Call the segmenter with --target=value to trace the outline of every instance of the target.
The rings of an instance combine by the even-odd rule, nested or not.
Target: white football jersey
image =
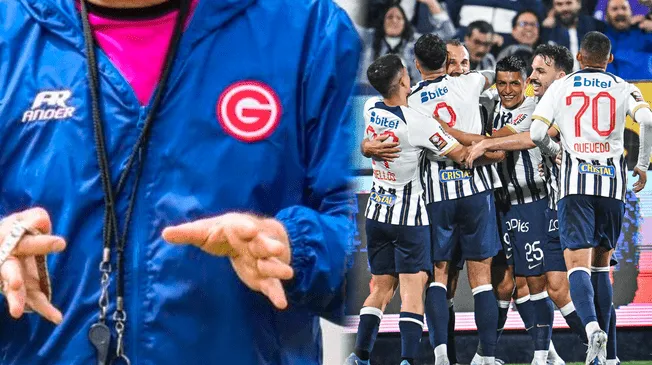
[[[484,134],[479,105],[479,98],[484,89],[486,78],[477,72],[472,72],[455,78],[445,74],[433,80],[420,81],[414,88],[408,99],[409,106],[426,115],[430,116],[434,115],[440,118],[453,128],[469,133],[478,134]],[[500,186],[494,166],[484,166],[465,169],[451,160],[432,153],[426,153],[427,161],[423,161],[423,175],[426,188],[426,197],[428,203],[455,199],[470,196]]]
[[[626,115],[633,116],[639,108],[649,107],[637,87],[609,73],[594,69],[583,69],[554,82],[541,99],[535,111],[533,119],[540,119],[550,126],[553,122],[559,127],[563,152],[560,176],[560,199],[568,195],[576,194],[601,196],[624,200],[627,183],[627,171],[623,146]]]
[[[398,142],[401,149],[399,157],[392,162],[378,161],[372,160],[373,174],[373,183],[365,214],[367,218],[390,224],[416,226],[429,224],[420,177],[419,161],[424,148],[437,155],[445,155],[457,146],[457,141],[449,135],[445,133],[439,124],[433,119],[407,107],[402,106],[388,107],[380,97],[372,97],[364,105],[365,131],[365,138],[372,139],[380,135],[389,135],[388,141]]]
[[[538,147],[528,150],[508,152],[504,161],[497,166],[503,187],[507,188],[512,205],[529,203],[544,199],[547,195],[544,179],[539,174],[538,167],[542,160],[542,156]],[[500,102],[495,109],[494,122],[493,126],[495,131],[505,127],[516,133],[528,132],[532,122],[531,118],[536,106],[536,98],[526,97],[523,103],[514,109],[507,109]]]

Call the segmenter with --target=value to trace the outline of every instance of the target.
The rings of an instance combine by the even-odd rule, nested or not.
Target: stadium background
[[[614,284],[614,303],[617,309],[618,328],[639,328],[652,327],[652,188],[651,183],[637,196],[628,190],[626,205],[626,216],[615,256],[620,263],[612,269],[612,277]],[[368,190],[371,185],[371,162],[359,153],[355,153],[354,160],[358,209],[354,252],[348,277],[347,322],[343,332],[353,334],[357,331],[358,313],[369,291],[370,272],[368,267],[364,226],[365,221],[364,212],[368,197]],[[476,331],[473,311],[473,301],[465,270],[461,273],[455,301],[457,331]],[[625,143],[627,162],[630,169],[634,167],[638,156],[639,140],[639,126],[628,117],[625,135]],[[397,294],[387,308],[380,326],[380,333],[399,335],[398,314],[400,310],[400,301]],[[364,129],[364,121],[362,115],[363,104],[370,96],[375,95],[369,88],[360,88],[353,102],[354,117],[356,121],[356,140],[361,141]],[[506,326],[507,330],[523,331],[524,326],[516,310],[510,310]],[[636,82],[648,102],[652,102],[652,82]],[[556,310],[554,325],[555,329],[568,329],[563,317]],[[634,180],[630,175],[628,184],[630,190]],[[652,358],[652,354],[648,354],[648,358]]]

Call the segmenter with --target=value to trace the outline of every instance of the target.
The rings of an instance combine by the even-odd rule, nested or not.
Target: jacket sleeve
[[[417,2],[417,6],[413,21],[412,22],[418,33],[425,34],[431,33],[436,35],[445,40],[447,40],[455,37],[457,31],[448,13],[446,4],[442,2],[439,4],[443,11],[438,14],[431,14],[429,9],[425,4]]]
[[[545,6],[542,1],[538,0],[529,0],[524,2],[525,3],[523,7],[523,9],[531,9],[535,11],[539,19],[544,20],[547,14]]]
[[[459,16],[463,4],[463,0],[448,0],[447,3],[447,8],[449,16],[453,23],[455,27],[459,28],[460,26],[459,22],[460,22]],[[461,33],[460,31],[460,35],[464,35]]]
[[[350,104],[358,67],[361,44],[355,29],[346,14],[331,2],[322,1],[315,29],[308,37],[312,39],[304,52],[306,59],[299,93],[299,143],[306,173],[303,205],[289,207],[279,212],[276,217],[284,224],[289,235],[292,254],[291,265],[295,272],[295,277],[284,285],[291,306],[300,307],[334,321],[344,318],[344,283],[347,259],[353,244],[355,202],[352,187],[351,170],[354,125],[350,112]],[[326,12],[323,7],[328,7],[327,19],[321,19]]]
[[[441,13],[435,15],[429,14],[430,19],[429,19],[433,27],[433,33],[437,35],[444,40],[448,40],[454,38],[456,34],[457,30],[454,25],[452,20],[449,15],[445,3],[439,3],[442,9]]]

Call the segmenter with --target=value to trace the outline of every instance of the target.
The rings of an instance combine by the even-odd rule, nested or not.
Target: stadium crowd
[[[461,39],[469,51],[472,70],[494,70],[497,61],[512,55],[524,60],[529,68],[535,47],[542,44],[558,44],[567,48],[574,54],[578,53],[580,41],[587,32],[600,31],[607,35],[612,43],[614,62],[608,66],[608,71],[615,73],[626,80],[652,79],[652,17],[650,11],[650,2],[645,0],[607,0],[593,1],[569,0],[522,0],[518,1],[502,0],[489,1],[475,0],[370,0],[365,20],[357,27],[365,45],[360,72],[360,81],[367,84],[366,71],[371,62],[385,54],[398,54],[407,65],[413,85],[420,78],[414,67],[414,44],[420,34],[434,34],[445,40],[456,38]],[[576,60],[573,66],[574,72],[580,68]]]

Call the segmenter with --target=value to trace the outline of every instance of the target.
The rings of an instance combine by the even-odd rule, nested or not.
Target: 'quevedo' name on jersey
[[[576,152],[585,153],[603,153],[610,152],[611,148],[609,142],[585,142],[583,143],[574,143],[573,148]]]

